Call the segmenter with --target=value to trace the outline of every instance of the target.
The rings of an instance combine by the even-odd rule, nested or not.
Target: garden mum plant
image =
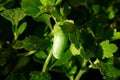
[[[89,79],[96,80],[119,80],[120,78],[120,20],[120,0],[111,0],[107,1],[93,0],[0,0],[0,80],[91,80]]]

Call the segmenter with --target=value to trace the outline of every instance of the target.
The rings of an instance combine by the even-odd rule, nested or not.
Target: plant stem
[[[76,77],[75,76],[75,80],[79,80],[83,74],[84,72],[85,74],[86,70],[79,70],[79,71]]]
[[[18,37],[16,33],[14,33],[14,38],[13,42],[17,40]]]
[[[83,61],[82,66],[75,78],[75,80],[79,80],[83,74],[84,73],[87,71],[86,64],[87,64],[87,60],[83,59],[85,60]]]
[[[68,74],[65,75],[70,79],[68,80],[74,80],[74,76],[73,75],[71,76]]]
[[[44,63],[43,67],[42,72],[46,72],[48,64],[49,63],[52,56],[52,52],[51,49],[47,58]]]
[[[51,23],[50,22],[48,26],[52,32],[52,29],[53,31]]]
[[[32,50],[34,51],[30,51],[24,56],[28,56],[33,54],[37,51]]]

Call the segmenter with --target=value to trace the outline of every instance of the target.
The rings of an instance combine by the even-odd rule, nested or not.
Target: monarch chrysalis
[[[62,29],[61,30],[60,24],[55,24],[54,29],[54,33],[53,46],[53,56],[57,59],[59,59],[62,55],[63,54],[67,44],[68,39],[66,33],[65,35]]]

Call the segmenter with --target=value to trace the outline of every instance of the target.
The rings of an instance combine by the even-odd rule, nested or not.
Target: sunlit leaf
[[[12,22],[12,24],[17,26],[20,20],[22,20],[25,16],[25,14],[23,10],[19,8],[16,9],[6,10],[1,14],[4,18],[5,18]]]
[[[55,5],[59,5],[63,0],[57,0],[55,4]]]
[[[115,30],[114,28],[114,33],[112,39],[113,40],[115,40],[120,39],[120,32],[117,32],[116,28]]]
[[[36,14],[40,11],[39,6],[41,6],[40,0],[22,0],[21,5],[23,10],[25,11],[27,15],[33,16],[38,15]]]
[[[115,12],[116,14],[117,10],[115,7],[111,6],[107,9],[108,15],[108,19],[113,19],[115,16]]]
[[[17,32],[19,33],[17,34],[22,34],[26,28],[27,27],[27,23],[25,21],[24,23],[19,26],[21,27],[19,27]]]
[[[105,33],[104,38],[107,39],[112,40],[116,40],[120,39],[120,32],[117,31],[117,29],[108,29]]]
[[[39,1],[43,4],[41,5],[47,6],[48,1],[47,3],[47,1],[49,0],[41,0]]]
[[[70,51],[71,51],[73,55],[80,55],[80,47],[78,50],[73,43],[70,45]]]
[[[71,70],[69,72],[70,75],[74,75],[75,74],[77,70],[77,66],[73,66]]]
[[[114,44],[109,43],[109,41],[107,40],[100,43],[101,48],[102,46],[103,53],[103,57],[101,58],[105,59],[103,58],[108,58],[113,57],[113,52],[114,54],[117,50],[118,49],[116,45]]]
[[[48,6],[53,6],[54,5],[56,0],[41,0],[39,1],[43,4],[41,5]]]

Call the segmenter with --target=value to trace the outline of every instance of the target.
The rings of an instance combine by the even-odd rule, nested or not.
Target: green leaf
[[[74,21],[72,20],[65,20],[61,22],[56,23],[61,27],[61,28],[63,32],[63,33],[68,34],[74,32],[76,30],[76,33],[75,34],[76,36],[78,32],[79,33],[76,29],[76,27],[74,24]]]
[[[4,66],[10,58],[11,54],[10,50],[8,49],[0,49],[0,67]]]
[[[40,50],[48,47],[49,43],[49,40],[47,39],[40,38],[36,36],[31,36],[27,37],[22,41],[23,45],[24,48],[29,51],[38,50]]]
[[[73,66],[70,70],[69,73],[70,75],[74,75],[77,71],[77,66]]]
[[[58,71],[63,72],[67,74],[74,75],[76,73],[77,69],[77,67],[75,63],[75,59],[72,55],[70,51],[71,50],[67,50],[63,55],[63,57],[61,57],[61,58],[56,60],[52,66],[49,68],[54,71],[54,70],[60,72]]]
[[[22,41],[18,40],[16,40],[14,44],[12,46],[13,48],[18,49],[22,49],[23,48],[23,44]]]
[[[62,21],[62,17],[59,11],[56,7],[53,7],[50,13],[55,21],[57,22]]]
[[[115,33],[113,29],[109,29],[105,32],[104,36],[104,40],[105,39],[111,40],[114,35],[114,33]]]
[[[19,8],[15,8],[17,9],[12,9],[3,11],[1,15],[8,20],[12,22],[12,25],[16,25],[14,26],[17,27],[19,22],[20,21],[26,16],[23,10]]]
[[[60,9],[60,12],[63,17],[67,17],[69,14],[71,9],[71,5],[70,7],[66,2]]]
[[[34,61],[40,63],[44,64],[42,63],[44,63],[46,58],[47,58],[47,54],[43,51],[39,51],[35,52],[35,55],[33,57]]]
[[[12,9],[3,11],[1,15],[8,20],[11,21],[12,25],[12,30],[14,34],[14,39],[16,40],[18,37],[17,33],[17,29],[19,21],[21,21],[26,15],[22,9],[20,8],[15,8],[17,9]]]
[[[67,50],[62,56],[61,58],[57,60],[54,64],[54,66],[61,66],[69,63],[70,58],[71,60],[72,54],[70,51],[71,50]]]
[[[17,33],[19,34],[19,35],[23,33],[27,26],[27,23],[25,22],[23,23],[22,23],[18,29]]]
[[[36,18],[38,22],[39,21],[47,23],[50,22],[51,15],[47,14],[42,14]]]
[[[80,55],[80,48],[76,48],[74,44],[72,43],[70,46],[70,50],[74,56],[76,55]]]
[[[0,5],[0,11],[7,9],[9,9],[14,6],[15,2],[14,0],[1,0]]]
[[[120,32],[117,32],[117,29],[114,29],[114,33],[111,39],[112,40],[116,40],[120,39]]]
[[[105,33],[106,29],[107,31],[108,25],[109,24],[102,24],[100,23],[96,28],[96,37],[102,39],[104,37]],[[111,34],[108,35],[111,36]]]
[[[2,48],[4,49],[0,49],[0,69],[1,67],[0,74],[2,76],[6,76],[6,78],[8,74],[12,72],[10,71],[13,70],[13,67],[11,68],[12,67],[10,66],[14,66],[13,61],[14,63],[17,61],[15,61],[17,57],[16,54],[16,50],[11,48]]]
[[[35,55],[37,58],[42,59],[46,59],[47,57],[46,53],[43,51],[38,51],[40,52],[36,52]]]
[[[30,76],[30,80],[51,80],[51,78],[50,74],[46,73],[44,73],[36,71],[32,71],[30,74],[31,78]]]
[[[2,6],[0,6],[0,11],[2,11],[6,9]]]
[[[40,0],[22,0],[21,5],[23,10],[25,11],[27,15],[33,16],[38,15],[36,14],[40,11],[39,6],[41,6]]]
[[[118,69],[115,67],[114,67],[113,63],[113,59],[110,58],[110,60],[109,58],[107,62],[98,61],[96,64],[97,68],[100,70],[101,74],[107,77],[114,78],[116,78],[120,76],[119,72],[120,74],[120,69]]]
[[[113,19],[114,18],[116,13],[118,10],[114,7],[112,5],[108,7],[107,11],[108,15],[108,19]]]
[[[48,0],[48,5],[53,6],[55,5],[56,0]]]
[[[101,6],[97,4],[93,5],[92,4],[92,8],[95,15],[99,13],[101,10]]]
[[[83,59],[90,60],[90,55],[89,57],[88,52],[87,54],[82,46],[81,45],[80,51],[80,55]]]
[[[23,67],[29,62],[30,58],[25,56],[24,56],[20,57],[20,58],[17,63],[14,69],[15,70],[17,70]]]
[[[80,40],[79,42],[80,38],[79,40],[79,34],[80,34],[78,29],[76,29],[76,31],[69,34],[69,38],[71,43],[78,49],[80,48]]]
[[[88,27],[88,31],[91,30],[93,30],[90,32],[94,33],[94,35],[99,33],[100,34],[100,31],[101,33],[102,35],[103,33],[102,32],[103,32],[104,29],[104,28],[108,27],[107,19],[105,14],[102,14],[96,17],[93,17],[90,21],[88,25],[87,23]],[[102,29],[100,30],[98,29]],[[101,32],[101,31],[101,30],[103,31]],[[99,32],[97,32],[98,30]],[[90,29],[89,30],[89,28],[90,28]],[[97,30],[97,31],[96,32],[96,30]]]
[[[52,28],[51,21],[50,22],[51,15],[47,14],[42,14],[40,15],[35,18],[37,21],[44,22],[51,28]]]
[[[113,41],[116,40],[120,39],[120,32],[117,32],[117,29],[109,29],[105,32],[104,37],[106,39],[108,39]]]
[[[56,0],[41,0],[39,1],[43,4],[41,5],[48,6],[54,6]]]
[[[80,34],[80,40],[84,49],[90,51],[94,51],[96,44],[95,45],[95,40],[91,33],[90,33],[86,30],[85,29],[81,29]]]
[[[49,0],[41,0],[39,1],[43,4],[41,5],[47,6],[48,1],[47,3],[47,1]]]
[[[59,5],[63,0],[57,0],[55,4],[55,5]]]
[[[102,59],[107,58],[113,57],[113,52],[114,54],[117,50],[118,49],[116,45],[111,43],[111,45],[108,40],[105,41],[101,42],[100,45],[102,47],[103,53]]]
[[[119,76],[120,76],[119,72],[120,74],[120,70],[114,67],[113,64],[106,64],[106,66],[108,70],[105,72],[107,72],[106,75],[110,77],[115,78]]]

